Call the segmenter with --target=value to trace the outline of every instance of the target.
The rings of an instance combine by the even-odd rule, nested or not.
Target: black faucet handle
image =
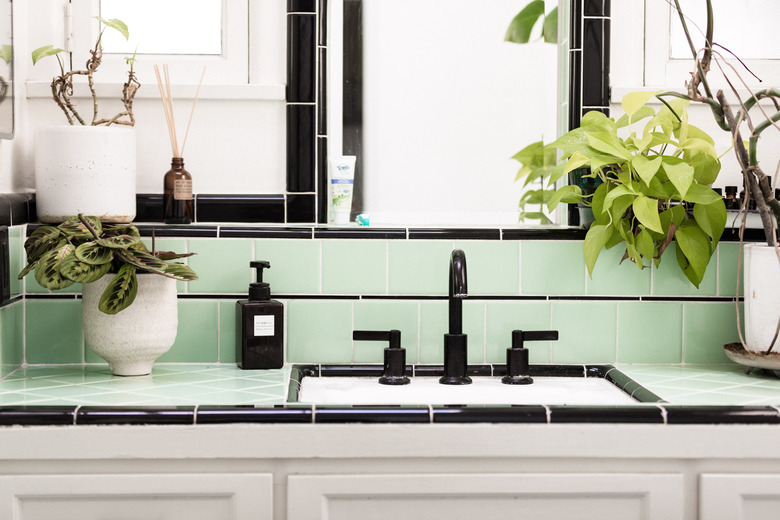
[[[389,385],[404,385],[410,382],[409,378],[405,376],[406,362],[406,353],[405,349],[401,347],[401,334],[400,330],[395,329],[388,331],[360,330],[353,330],[353,340],[364,341],[386,341],[390,344],[384,350],[384,367],[383,374],[379,379],[379,383]]]
[[[512,333],[512,349],[519,348],[524,348],[524,341],[551,341],[558,340],[559,335],[557,330],[541,330],[535,331],[513,330]]]

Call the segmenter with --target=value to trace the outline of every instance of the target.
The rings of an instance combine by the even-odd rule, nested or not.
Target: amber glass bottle
[[[184,162],[182,157],[173,157],[171,165],[171,169],[164,175],[164,193],[163,197],[164,211],[163,221],[167,224],[190,224],[194,218],[193,209],[192,179],[190,174],[184,168]]]

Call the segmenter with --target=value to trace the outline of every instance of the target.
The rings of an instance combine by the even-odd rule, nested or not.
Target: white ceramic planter
[[[756,243],[744,245],[744,283],[745,339],[748,351],[758,353],[766,352],[772,342],[780,315],[780,263],[773,248],[763,244]],[[771,351],[780,353],[780,338]]]
[[[177,291],[176,280],[153,274],[138,274],[139,287],[135,301],[127,308],[114,315],[109,315],[98,310],[98,303],[103,292],[114,275],[108,275],[93,283],[84,284],[82,308],[83,318],[83,328],[87,345],[97,354],[108,362],[114,375],[131,376],[149,374],[156,359],[168,351],[175,341],[178,323]]]
[[[35,133],[35,169],[36,207],[39,220],[45,223],[59,223],[78,213],[97,216],[107,222],[132,222],[136,212],[136,141],[134,129],[130,127],[115,125],[110,127],[100,126],[57,126],[38,128]]]

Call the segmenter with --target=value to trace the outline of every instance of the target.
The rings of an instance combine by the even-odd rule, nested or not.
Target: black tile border
[[[547,410],[544,406],[532,405],[494,406],[482,405],[452,405],[448,406],[432,406],[432,423],[439,423],[544,423],[548,423]]]
[[[667,417],[667,424],[780,424],[780,413],[776,408],[765,406],[698,406],[664,405]]]
[[[76,425],[136,425],[169,424],[187,425],[194,424],[195,418],[195,406],[141,407],[102,406],[81,406],[76,412]]]
[[[313,407],[309,405],[299,404],[297,405],[274,405],[218,406],[198,406],[196,413],[196,424],[256,423],[289,423],[304,424],[313,422]]]
[[[27,405],[23,406],[0,406],[0,426],[54,426],[58,425],[62,426],[75,424],[75,418],[76,406],[40,406]]]
[[[635,406],[568,406],[550,405],[550,423],[637,423],[664,424],[663,410],[659,407]]]

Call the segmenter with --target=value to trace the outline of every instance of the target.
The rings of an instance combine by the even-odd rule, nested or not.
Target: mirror
[[[13,47],[13,27],[12,0],[0,0],[0,139],[12,139],[14,134],[14,106]]]
[[[339,109],[343,110],[343,141],[333,138],[329,155],[358,155],[355,213],[368,213],[372,225],[515,226],[518,222],[518,205],[523,189],[514,179],[520,165],[510,157],[527,145],[538,140],[553,141],[557,134],[558,108],[558,47],[538,41],[523,46],[503,41],[509,21],[528,3],[522,0],[344,0],[331,4],[331,31],[344,23],[343,93],[333,93],[334,82],[329,82],[329,121],[341,121]],[[341,76],[338,52],[332,52],[328,71]],[[547,0],[546,13],[558,3]],[[346,16],[334,24],[334,17],[343,12]],[[359,44],[362,37],[362,59]]]

